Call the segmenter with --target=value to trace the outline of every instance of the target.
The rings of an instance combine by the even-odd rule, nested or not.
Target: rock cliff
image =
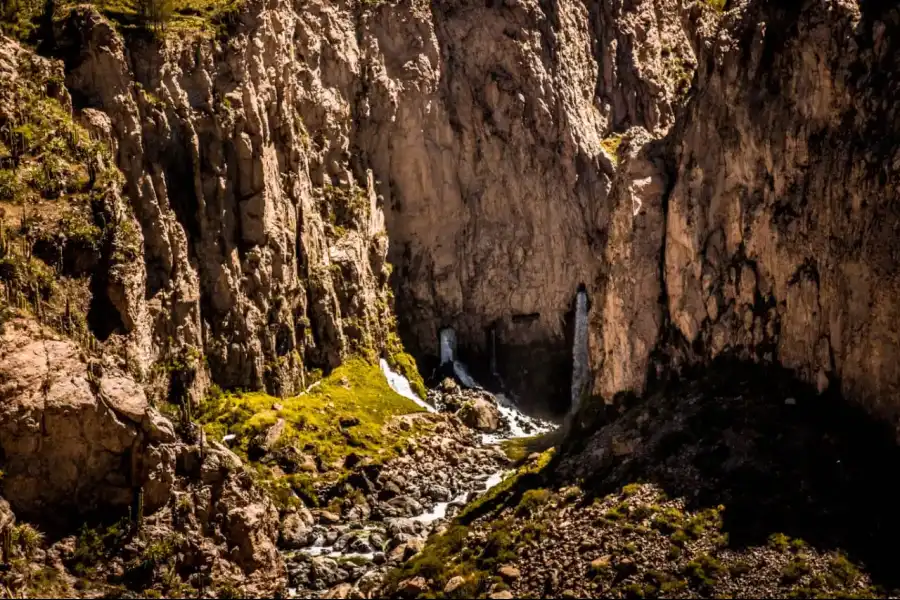
[[[878,3],[800,3],[788,7],[760,1],[733,3],[714,35],[699,36],[700,63],[689,103],[661,149],[647,146],[617,174],[613,212],[636,197],[644,208],[633,218],[625,214],[606,248],[611,271],[592,328],[597,392],[609,399],[618,391],[642,392],[664,364],[678,368],[724,356],[757,362],[779,363],[822,391],[830,388],[858,401],[883,418],[896,420],[895,398],[900,382],[897,289],[900,216],[896,191],[898,157],[893,141],[899,118],[890,99],[895,87],[898,12]]]
[[[110,141],[126,180],[125,190],[142,229],[144,265],[137,265],[129,289],[109,294],[118,316],[102,333],[127,333],[143,370],[190,346],[204,353],[213,381],[224,387],[267,387],[278,394],[297,391],[309,369],[334,367],[350,352],[383,348],[391,330],[386,258],[395,266],[396,309],[405,343],[421,359],[437,355],[437,329],[446,325],[457,329],[461,355],[479,367],[493,354],[505,383],[528,399],[566,409],[570,352],[567,316],[577,284],[593,285],[602,267],[609,217],[607,198],[615,169],[615,149],[627,127],[639,126],[660,134],[671,124],[695,63],[676,0],[645,0],[592,6],[579,2],[420,3],[249,2],[222,38],[169,36],[164,43],[119,32],[92,9],[75,9],[56,26],[54,54],[65,61],[67,87],[97,136]]]

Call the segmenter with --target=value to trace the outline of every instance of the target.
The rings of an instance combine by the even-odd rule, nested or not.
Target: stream
[[[524,415],[510,398],[485,391],[469,376],[463,364],[453,360],[453,370],[462,389],[457,394],[490,400],[499,413],[502,424],[498,432],[480,433],[468,428],[446,425],[432,436],[417,439],[420,447],[413,456],[400,457],[389,462],[378,476],[378,485],[369,491],[365,510],[353,514],[355,507],[341,517],[317,511],[318,522],[310,523],[305,545],[285,553],[290,581],[287,597],[345,597],[352,592],[366,597],[387,570],[404,562],[421,549],[426,538],[451,518],[464,506],[497,485],[511,472],[506,457],[499,445],[504,440],[533,436],[551,431],[556,425]],[[416,396],[406,378],[392,370],[386,361],[382,360],[380,366],[391,388],[432,414],[438,412],[435,407]]]

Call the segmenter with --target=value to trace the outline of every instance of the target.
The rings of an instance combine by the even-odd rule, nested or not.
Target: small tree
[[[167,24],[174,12],[174,0],[135,0],[135,6],[138,18],[145,27],[157,33],[164,31]]]

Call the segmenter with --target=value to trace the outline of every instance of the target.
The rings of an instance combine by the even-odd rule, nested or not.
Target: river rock
[[[328,524],[335,524],[341,522],[341,517],[333,512],[325,510],[318,510],[313,513],[319,520],[320,522]]]
[[[429,488],[427,493],[429,497],[433,500],[437,502],[442,502],[451,500],[451,492],[446,487],[439,485],[434,485]]]
[[[327,591],[322,597],[328,599],[345,599],[349,597],[352,590],[352,585],[348,583],[342,583]]]
[[[479,431],[490,433],[495,432],[500,429],[502,422],[501,414],[495,405],[489,401],[482,398],[478,397],[469,400],[456,413],[459,418],[468,426]]]
[[[311,562],[311,567],[309,572],[310,582],[314,589],[323,590],[333,586],[346,580],[349,575],[346,570],[342,569],[335,560],[325,557],[314,557]]]
[[[458,575],[453,577],[448,581],[443,590],[445,594],[451,594],[463,585],[466,581],[465,577]]]
[[[287,566],[288,578],[290,585],[294,587],[304,587],[311,582],[311,564],[304,555],[299,555],[289,562]]]
[[[368,595],[373,590],[379,586],[383,580],[384,576],[382,572],[378,571],[369,571],[362,576],[356,583],[356,588],[360,590],[364,594]]]
[[[508,582],[512,582],[520,578],[521,574],[519,570],[515,567],[510,565],[503,565],[498,569],[498,573],[502,578]]]
[[[387,547],[391,550],[406,543],[415,538],[415,534],[403,533],[398,533],[393,535]]]
[[[421,514],[424,510],[421,504],[414,499],[408,496],[401,496],[391,500],[386,504],[395,509],[401,516],[415,516]]]
[[[389,552],[388,557],[388,563],[401,563],[410,559],[421,551],[424,547],[425,541],[420,538],[415,538],[399,545]]]
[[[359,537],[353,539],[349,545],[348,550],[353,553],[366,554],[372,551],[372,547],[369,538]]]
[[[402,533],[411,534],[419,533],[422,529],[422,523],[408,518],[396,518],[392,519],[389,519],[387,525],[387,530],[390,534],[394,535]]]
[[[404,595],[414,597],[428,590],[427,581],[422,577],[415,577],[401,582],[399,588]]]
[[[286,515],[281,522],[280,541],[283,546],[290,549],[294,549],[307,546],[311,531],[311,524],[306,522],[300,514],[296,512]]]

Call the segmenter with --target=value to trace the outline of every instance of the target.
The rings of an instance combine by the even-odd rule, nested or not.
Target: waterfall
[[[579,407],[582,394],[587,384],[588,374],[588,321],[587,317],[588,309],[588,299],[586,290],[581,286],[577,294],[576,301],[575,326],[573,345],[573,362],[571,403],[570,414],[575,414]]]
[[[456,340],[455,331],[451,328],[444,328],[439,332],[440,340],[440,364],[443,365],[448,362],[454,362],[456,346]]]
[[[393,371],[390,367],[386,360],[382,358],[380,361],[380,367],[390,387],[398,394],[414,402],[419,406],[429,412],[437,412],[434,408],[422,400],[418,395],[414,393],[408,380],[402,375]]]
[[[462,362],[454,360],[452,363],[453,371],[456,377],[462,385],[464,387],[472,389],[481,389],[481,388],[468,372],[465,366]]]

